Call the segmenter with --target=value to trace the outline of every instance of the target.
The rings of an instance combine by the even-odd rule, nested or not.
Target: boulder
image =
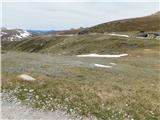
[[[31,76],[30,76],[26,74],[22,74],[17,77],[20,79],[26,81],[32,81],[37,80]]]

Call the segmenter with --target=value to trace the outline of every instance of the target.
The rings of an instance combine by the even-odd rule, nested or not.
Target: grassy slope
[[[28,53],[14,52],[4,53],[2,57],[2,88],[9,91],[14,90],[14,94],[21,100],[26,103],[38,108],[49,110],[61,108],[70,112],[74,112],[86,116],[93,115],[100,119],[106,119],[110,118],[114,120],[117,119],[123,120],[125,118],[140,120],[146,119],[153,120],[158,120],[160,111],[159,106],[160,95],[159,92],[159,75],[158,77],[159,69],[159,40],[144,40],[140,39],[135,40],[131,38],[110,37],[106,35],[88,35],[68,37],[38,37],[31,40],[23,41],[21,42],[3,43],[2,48],[6,50],[15,50],[29,52],[36,52],[32,54]],[[58,67],[54,66],[55,60],[51,59],[53,54],[70,54],[93,53],[128,53],[130,57],[112,60],[105,60],[102,62],[107,63],[114,62],[119,65],[113,69],[102,69],[96,68],[96,69],[85,67],[62,67],[62,73],[55,75],[55,74],[59,67],[63,65],[60,60],[60,66]],[[17,80],[17,75],[23,73],[27,73],[39,80],[32,83],[28,82],[24,82]],[[52,53],[50,57],[48,57],[40,53]],[[34,92],[29,92],[30,88],[34,90]],[[91,60],[87,61],[91,63]],[[48,72],[52,70],[54,72]]]
[[[126,31],[124,32],[131,31],[160,31],[160,12],[158,12],[152,15],[143,17],[135,18],[126,19],[113,21],[104,23],[98,25],[92,26],[94,27],[79,29],[72,30],[68,30],[58,33],[61,34],[75,34],[79,33],[83,34],[90,33],[96,33],[113,32],[119,32]]]
[[[90,53],[104,53],[102,54],[108,53],[113,53],[115,54],[130,51],[140,48],[150,48],[154,47],[159,46],[159,41],[154,39],[152,40],[149,39],[145,40],[135,39],[131,38],[115,37],[110,36],[103,34],[97,34],[95,35],[80,35],[69,37],[60,36],[46,37],[36,37],[32,39],[24,41],[18,42],[8,42],[6,43],[2,42],[2,49],[5,50],[15,50],[29,52],[51,53],[54,54],[67,54],[67,55]]]
[[[99,33],[110,32],[114,32],[131,31],[159,31],[160,29],[160,14],[158,13],[156,14],[155,14],[148,16],[138,18],[134,18],[121,20],[114,21],[101,24],[91,27],[81,31],[81,33],[96,33],[94,32]]]

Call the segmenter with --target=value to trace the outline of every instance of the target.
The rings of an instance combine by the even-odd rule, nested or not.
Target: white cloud
[[[31,3],[33,2],[16,2],[12,3],[8,2],[3,4],[3,19],[2,17],[3,22],[3,26],[11,28],[42,29],[65,29],[83,27],[93,26],[94,25],[114,20],[127,18],[134,17],[138,17],[152,14],[158,10],[158,6],[157,3],[135,3],[137,2],[131,3],[120,3],[116,2],[112,3],[63,3],[49,3],[45,2],[45,3],[37,2]]]

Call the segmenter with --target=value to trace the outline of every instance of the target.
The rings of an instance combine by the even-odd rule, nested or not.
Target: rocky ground
[[[1,112],[2,116],[1,116],[2,118],[0,119],[13,119],[17,120],[28,119],[36,120],[34,119],[48,120],[46,119],[51,120],[80,120],[80,118],[74,118],[66,114],[65,112],[59,111],[58,110],[53,112],[44,111],[36,109],[34,109],[23,104],[15,98],[13,97],[8,97],[10,96],[6,93],[1,93],[1,99],[2,97],[1,106],[2,111]]]

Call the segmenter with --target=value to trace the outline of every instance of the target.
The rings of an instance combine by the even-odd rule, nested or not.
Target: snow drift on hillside
[[[19,31],[17,30],[20,34],[21,37],[27,37],[31,35],[30,33],[24,30],[25,31]]]
[[[128,56],[128,54],[124,54],[114,55],[106,55],[92,54],[87,54],[85,55],[77,55],[77,57],[102,57],[113,58],[117,58],[125,56]]]
[[[105,65],[99,64],[93,64],[97,67],[106,68],[111,68],[112,66]]]
[[[0,36],[2,40],[13,41],[18,41],[23,39],[24,38],[31,36],[31,33],[28,32],[24,30],[20,29],[9,29],[5,28],[7,29],[1,29]]]
[[[115,36],[124,37],[128,37],[126,38],[130,37],[127,35],[119,34],[111,33],[111,34],[108,35]]]

